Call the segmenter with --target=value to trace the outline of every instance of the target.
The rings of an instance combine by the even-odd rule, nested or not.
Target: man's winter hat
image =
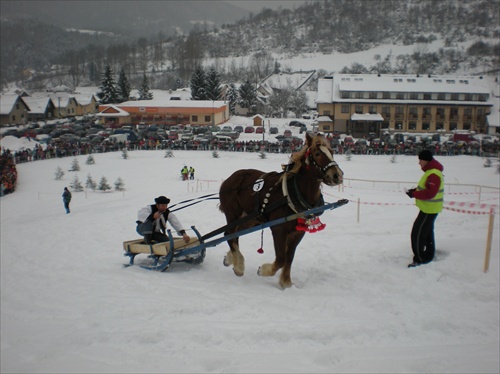
[[[427,150],[422,150],[424,151],[421,151],[418,157],[420,160],[431,161],[433,159],[433,155],[431,151]]]
[[[169,204],[170,200],[171,199],[169,199],[164,196],[160,196],[154,200],[158,204]]]

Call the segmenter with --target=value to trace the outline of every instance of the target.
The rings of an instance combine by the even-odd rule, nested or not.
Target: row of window
[[[410,116],[417,116],[419,107],[415,106],[408,106],[408,112]],[[382,116],[390,116],[391,110],[391,106],[382,106],[381,111]],[[449,113],[451,117],[458,116],[459,112],[459,107],[449,107]],[[466,117],[471,117],[473,114],[473,108],[467,107],[463,109],[463,115]],[[351,105],[347,104],[341,104],[341,113],[350,113]],[[436,115],[439,117],[445,117],[445,108],[439,106],[436,110]],[[364,105],[354,105],[354,112],[360,114],[364,113]],[[422,114],[425,116],[429,116],[432,114],[430,105],[429,107],[422,107]],[[486,115],[486,110],[483,108],[477,108],[475,111],[477,116],[480,117]],[[395,114],[404,114],[405,110],[405,106],[395,106]],[[371,104],[368,108],[368,113],[373,114],[377,113],[377,107]],[[329,111],[325,111],[323,115],[330,115]]]
[[[476,101],[481,102],[485,102],[489,99],[489,94],[471,93],[447,93],[441,92],[437,93],[415,92],[390,92],[382,91],[384,92],[372,91],[341,91],[340,94],[342,99],[385,99],[408,100],[429,100],[452,101],[468,101],[472,102]]]

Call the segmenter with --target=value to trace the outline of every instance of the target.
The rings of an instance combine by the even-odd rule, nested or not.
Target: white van
[[[222,135],[216,135],[216,141],[222,143],[233,143],[233,139],[231,137]]]

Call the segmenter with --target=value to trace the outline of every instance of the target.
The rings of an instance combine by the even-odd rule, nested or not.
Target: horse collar
[[[282,181],[282,186],[283,194],[286,198],[289,206],[295,213],[299,213],[324,204],[323,196],[321,195],[319,200],[312,206],[306,201],[300,192],[297,183],[297,175],[293,174],[287,179],[287,175],[283,176]]]

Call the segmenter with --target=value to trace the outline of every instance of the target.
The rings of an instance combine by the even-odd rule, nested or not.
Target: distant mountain
[[[180,31],[188,33],[197,23],[203,29],[204,22],[210,27],[234,22],[246,16],[248,12],[237,6],[223,1],[200,0],[180,1],[143,0],[139,1],[111,0],[90,1],[86,0],[22,0],[1,0],[0,5],[0,12],[2,19],[8,19],[21,18],[26,20],[33,19],[64,28],[92,30],[110,32],[119,35],[136,38],[156,35],[160,32],[166,35],[173,35]]]
[[[98,85],[105,64],[110,63],[115,73],[124,68],[133,86],[146,73],[150,76],[151,88],[170,89],[185,86],[195,68],[200,65],[213,65],[227,82],[258,81],[280,67],[278,60],[306,54],[345,54],[364,51],[383,45],[405,46],[416,45],[411,54],[374,56],[372,66],[364,66],[355,61],[349,66],[335,66],[336,72],[365,73],[450,74],[458,70],[475,74],[498,70],[500,66],[500,1],[480,0],[329,0],[298,2],[296,8],[265,9],[255,15],[223,1],[21,1],[1,0],[0,4],[2,21],[0,25],[0,64],[2,85],[16,80],[39,89],[48,84],[85,85]],[[425,46],[437,40],[442,41],[443,47],[429,52]],[[97,30],[107,33],[93,34],[81,30]],[[245,62],[235,62],[233,57],[246,57]]]

